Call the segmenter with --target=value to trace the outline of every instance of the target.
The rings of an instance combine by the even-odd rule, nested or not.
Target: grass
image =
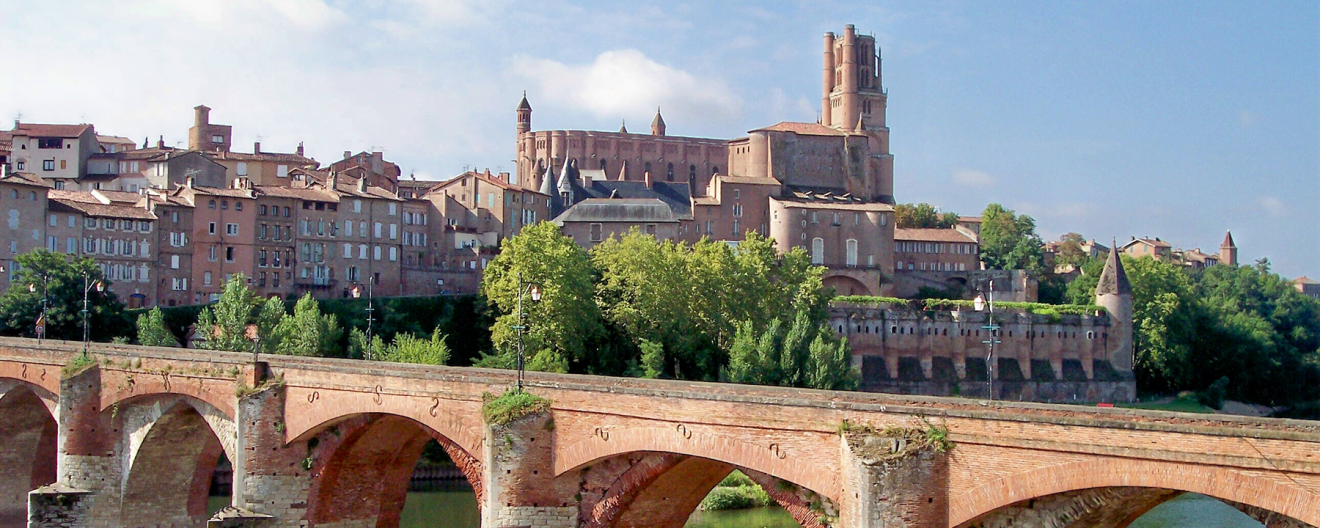
[[[91,367],[96,365],[96,360],[89,355],[83,354],[78,354],[71,359],[69,363],[62,368],[62,374],[64,378],[68,378],[74,376]]]
[[[1172,400],[1147,402],[1143,403],[1121,403],[1115,404],[1119,407],[1154,410],[1195,413],[1215,413],[1215,410],[1202,404],[1198,400],[1197,395],[1193,392],[1185,391]]]
[[[547,411],[551,405],[549,400],[524,391],[509,389],[503,394],[497,397],[489,393],[483,394],[484,403],[482,407],[482,416],[488,424],[504,425],[528,415],[541,413]]]

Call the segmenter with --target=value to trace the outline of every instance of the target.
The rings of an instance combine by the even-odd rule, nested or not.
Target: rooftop
[[[919,228],[910,229],[904,228],[894,228],[894,240],[951,243],[976,243],[975,239],[955,229]]]
[[[616,222],[639,223],[677,223],[679,219],[669,205],[659,199],[651,198],[589,198],[574,205],[555,218],[555,223],[561,226],[568,222]]]
[[[844,136],[848,135],[846,132],[816,123],[791,122],[785,121],[766,127],[753,130],[753,132],[760,131],[768,131],[789,132],[802,135],[835,136]]]
[[[65,125],[57,124],[46,124],[26,123],[16,122],[15,127],[11,134],[15,136],[44,137],[79,138],[83,133],[92,128],[90,124]]]

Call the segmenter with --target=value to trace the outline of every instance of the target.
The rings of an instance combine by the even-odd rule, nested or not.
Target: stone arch
[[[818,513],[812,509],[812,501],[829,502],[795,485],[784,486],[781,480],[761,472],[709,459],[668,453],[629,453],[601,461],[583,471],[579,520],[583,528],[680,528],[714,487],[734,470],[740,470],[760,486],[804,528],[821,528]]]
[[[148,372],[136,372],[102,368],[101,373],[102,386],[101,397],[101,409],[109,409],[146,398],[155,397],[185,396],[192,402],[200,402],[195,406],[200,412],[203,408],[200,404],[215,410],[232,419],[235,413],[234,383],[232,379],[219,380],[202,377],[177,374],[166,371]]]
[[[403,397],[368,391],[333,391],[291,386],[286,388],[287,396],[285,442],[290,443],[307,439],[329,426],[343,420],[362,415],[387,414],[410,419],[445,437],[468,453],[480,453],[484,435],[480,412],[481,401],[458,401],[435,397]]]
[[[554,473],[556,477],[619,455],[638,452],[668,453],[697,457],[728,465],[729,470],[738,467],[750,469],[800,486],[834,500],[839,488],[837,471],[824,470],[819,465],[788,456],[790,449],[775,443],[759,445],[721,434],[691,430],[680,424],[668,427],[648,426],[632,426],[604,432],[608,440],[600,434],[557,449],[554,458]]]
[[[46,392],[43,388],[14,380],[0,380],[0,526],[21,525],[26,521],[28,491],[56,481],[58,427],[54,413],[41,393]]]
[[[872,295],[871,289],[857,279],[846,275],[832,275],[823,278],[823,285],[827,288],[834,288],[836,295]]]
[[[226,452],[226,445],[222,441],[227,439],[231,458],[234,438],[233,420],[208,404],[189,396],[171,395],[151,395],[121,402],[117,407],[103,411],[114,414],[122,434],[123,471],[120,502],[120,524],[126,526],[196,526],[204,524],[207,518],[207,503],[211,479],[220,455]]]
[[[349,417],[320,428],[318,433],[307,438],[312,480],[308,496],[307,518],[311,525],[365,525],[397,528],[413,470],[427,443],[436,440],[464,474],[476,494],[478,506],[483,503],[482,465],[479,459],[439,432],[413,419],[393,414],[369,413]]]
[[[1314,493],[1301,487],[1225,467],[1124,459],[1106,459],[1068,463],[1021,472],[965,490],[951,498],[949,508],[949,526],[960,526],[1003,508],[1027,501],[1083,490],[1111,488],[1142,488],[1198,493],[1224,501],[1262,509],[1320,526],[1320,512],[1313,506],[1317,498]]]

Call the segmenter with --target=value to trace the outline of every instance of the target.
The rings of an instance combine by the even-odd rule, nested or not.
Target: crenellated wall
[[[1135,379],[1130,370],[1119,368],[1113,358],[1122,349],[1114,336],[1114,321],[1104,312],[1086,315],[1039,315],[1001,309],[992,316],[998,328],[993,349],[993,361],[989,361],[990,313],[970,311],[929,311],[885,304],[834,303],[831,307],[830,326],[851,344],[855,367],[862,372],[862,390],[905,394],[985,396],[990,392],[986,371],[989,362],[996,398],[1030,401],[1131,401],[1136,395]]]

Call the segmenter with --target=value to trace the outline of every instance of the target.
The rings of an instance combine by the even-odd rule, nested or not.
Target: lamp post
[[[48,294],[48,276],[42,273],[42,307],[40,315],[35,326],[35,329],[39,344],[44,337],[47,324]],[[36,287],[35,283],[29,283],[29,293],[36,293]]]
[[[518,323],[514,328],[518,333],[518,343],[516,364],[517,372],[517,391],[522,393],[525,370],[525,357],[523,339],[523,334],[526,327],[524,320],[526,315],[523,309],[523,296],[529,294],[533,302],[539,302],[542,296],[539,283],[524,281],[520,272],[518,278]]]
[[[373,324],[374,320],[373,313],[374,312],[373,301],[372,287],[375,281],[374,276],[368,276],[367,289],[368,307],[366,308],[367,318],[366,342],[364,352],[364,359],[374,359],[374,354],[372,338]],[[351,294],[354,299],[361,299],[362,291],[361,285],[355,285],[351,291]]]
[[[92,282],[90,280],[90,274],[84,273],[84,291],[83,308],[81,312],[84,333],[83,338],[84,347],[83,348],[83,355],[85,358],[88,354],[89,336],[89,324],[88,320],[89,312],[89,293],[91,289],[95,288],[98,293],[104,292],[105,286],[103,281],[99,280]]]
[[[973,301],[974,309],[979,312],[983,310],[989,306],[987,323],[981,327],[988,330],[989,334],[988,338],[981,343],[987,344],[987,378],[988,396],[990,400],[994,400],[993,385],[993,373],[995,366],[994,349],[994,345],[1000,341],[997,338],[997,333],[999,326],[995,324],[993,316],[993,280],[989,281],[988,300],[979,294]]]

